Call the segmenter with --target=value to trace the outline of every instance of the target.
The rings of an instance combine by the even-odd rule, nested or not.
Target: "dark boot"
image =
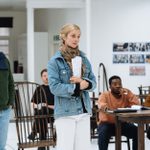
[[[147,137],[150,141],[150,127],[149,127],[146,132],[147,133]]]
[[[28,137],[28,139],[34,141],[35,139],[35,134],[36,133],[32,132],[31,133]]]
[[[46,150],[46,148],[44,147],[38,147],[38,150]]]

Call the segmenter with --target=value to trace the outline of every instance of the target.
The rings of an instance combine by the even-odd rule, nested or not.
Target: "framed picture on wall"
[[[113,43],[113,52],[150,52],[150,42],[116,42],[118,43]]]
[[[145,62],[148,63],[150,63],[150,54],[147,54],[145,58]]]
[[[120,64],[128,63],[128,54],[113,54],[113,63],[115,64],[119,64],[122,63]]]
[[[132,65],[132,63],[136,64],[139,63],[137,64],[144,63],[145,63],[145,58],[143,54],[133,54],[129,55],[129,61]]]
[[[128,50],[128,43],[114,43],[113,46],[113,52],[127,52]]]
[[[146,74],[145,71],[145,66],[130,66],[129,69],[129,75],[134,76],[144,76]]]
[[[150,42],[130,42],[128,45],[128,50],[132,52],[150,52]]]

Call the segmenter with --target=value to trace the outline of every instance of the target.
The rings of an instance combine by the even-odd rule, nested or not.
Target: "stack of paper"
[[[81,72],[82,62],[82,58],[79,56],[77,56],[73,58],[72,61],[72,62],[73,76],[78,77],[80,78],[81,76]]]

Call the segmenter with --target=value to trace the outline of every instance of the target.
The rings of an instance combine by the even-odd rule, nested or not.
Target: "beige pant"
[[[57,145],[57,150],[91,150],[90,133],[90,116],[86,114],[81,114],[81,115],[65,117],[61,118],[55,120],[56,129],[57,137],[57,142],[56,147]]]

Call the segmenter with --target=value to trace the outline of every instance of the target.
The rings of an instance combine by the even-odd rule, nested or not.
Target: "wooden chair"
[[[98,117],[97,119],[98,115],[98,110],[97,112],[98,109],[97,104],[96,104],[98,100],[98,99],[99,98],[95,97],[95,93],[93,91],[92,96],[91,98],[90,98],[92,102],[92,115],[90,119],[91,127],[91,139],[98,138],[98,133],[97,129],[98,123]]]
[[[16,82],[15,85],[15,106],[14,104],[15,118],[16,125],[18,140],[18,150],[22,149],[23,150],[26,148],[39,147],[45,147],[49,150],[50,146],[55,146],[56,141],[53,124],[53,120],[52,122],[53,117],[48,114],[49,109],[47,103],[41,103],[41,97],[44,97],[46,102],[47,102],[45,93],[42,87],[42,86],[32,82]],[[35,109],[35,105],[31,105],[31,100],[33,97],[33,95],[36,95],[36,100],[38,105],[36,105],[36,109]],[[33,127],[34,129],[35,137],[29,139],[29,135],[33,132]],[[39,88],[38,92],[37,92],[36,88]],[[35,110],[38,110],[37,111],[35,116]],[[44,135],[44,138],[41,137]]]
[[[140,85],[142,86],[138,87],[139,91],[139,96],[138,94],[141,104],[142,105],[148,107],[150,107],[150,86],[144,86]],[[147,132],[150,126],[150,124],[145,124],[145,132]]]
[[[121,139],[121,143],[126,143],[127,145],[127,149],[130,150],[131,149],[130,146],[130,139],[126,137],[123,137],[122,135]],[[113,136],[112,136],[109,142],[110,144],[113,143],[114,145],[115,141],[115,137]]]
[[[140,99],[141,103],[142,106],[145,102],[146,97],[150,95],[150,86],[144,86],[140,85],[142,86],[138,87],[139,91],[139,95],[138,95]]]

